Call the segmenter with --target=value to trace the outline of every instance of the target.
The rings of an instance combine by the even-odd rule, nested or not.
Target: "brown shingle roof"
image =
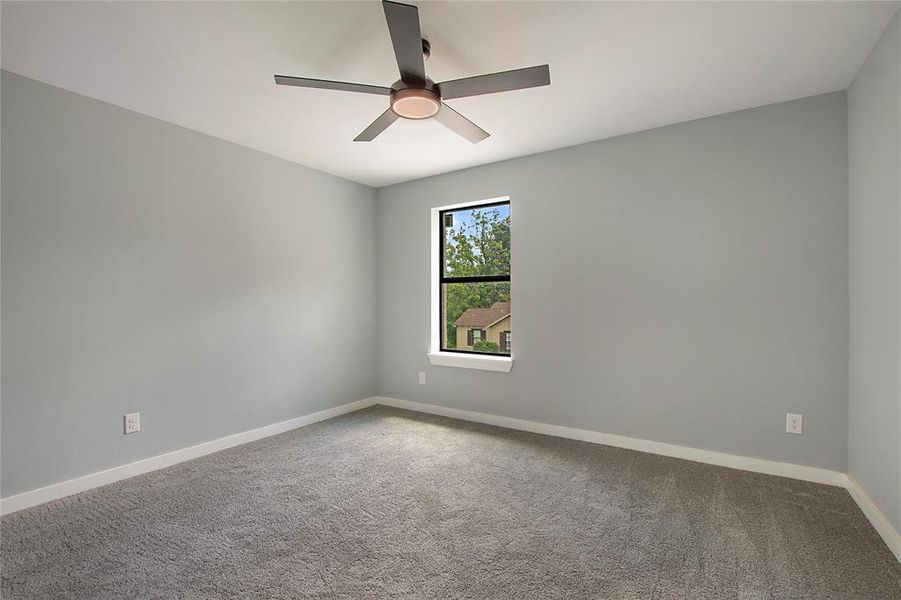
[[[510,313],[510,302],[496,302],[489,308],[469,308],[453,323],[457,326],[482,328],[488,326],[509,315]]]

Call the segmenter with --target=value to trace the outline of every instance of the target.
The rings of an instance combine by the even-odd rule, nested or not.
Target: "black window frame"
[[[444,209],[439,211],[438,225],[440,229],[439,242],[439,280],[438,285],[439,303],[438,307],[439,315],[438,321],[439,335],[439,351],[465,354],[490,356],[511,357],[512,352],[487,352],[446,347],[446,335],[444,285],[448,283],[486,283],[511,282],[509,271],[506,275],[495,275],[456,277],[446,277],[445,251],[447,227],[445,227],[445,215],[452,213],[498,206],[511,206],[510,199],[498,201],[492,201],[453,208]],[[511,247],[512,245],[512,227],[511,229]]]

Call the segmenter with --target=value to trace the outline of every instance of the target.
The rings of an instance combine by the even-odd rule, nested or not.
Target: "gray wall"
[[[374,341],[375,197],[372,189],[5,72],[2,79],[2,364],[2,492],[3,496],[370,396],[375,392]],[[127,437],[122,434],[122,414],[140,410],[143,431]]]
[[[848,227],[846,109],[843,91],[697,121],[378,189],[378,381],[380,395],[790,462],[844,470],[846,462],[848,359]],[[508,194],[512,196],[512,293],[515,364],[510,375],[429,365],[430,207]],[[785,434],[785,412],[803,413],[804,436]],[[417,371],[427,371],[428,385],[417,385]]]
[[[850,374],[848,471],[862,484],[896,529],[901,530],[901,373],[901,262],[901,131],[901,16],[901,12],[894,17],[848,91],[850,242]]]

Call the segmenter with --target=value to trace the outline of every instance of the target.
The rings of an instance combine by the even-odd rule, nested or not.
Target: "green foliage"
[[[490,352],[497,353],[500,349],[497,343],[485,340],[477,341],[473,346],[473,350],[481,352]]]
[[[509,274],[510,256],[510,226],[509,217],[501,218],[498,208],[472,210],[473,224],[462,223],[459,227],[448,229],[445,253],[447,275],[456,277],[467,276]]]
[[[472,223],[462,222],[457,226],[446,230],[445,266],[448,277],[509,274],[510,256],[510,216],[503,217],[497,208],[472,210]],[[446,336],[447,346],[451,348],[457,347],[455,321],[469,308],[486,308],[497,302],[510,300],[510,282],[495,283],[447,284],[444,291],[445,298]]]

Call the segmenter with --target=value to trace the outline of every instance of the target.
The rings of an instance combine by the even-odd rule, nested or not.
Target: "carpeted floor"
[[[630,451],[451,420],[381,407],[372,408],[10,515],[2,519],[2,598],[516,598],[808,598],[901,599],[901,568],[845,490]]]

